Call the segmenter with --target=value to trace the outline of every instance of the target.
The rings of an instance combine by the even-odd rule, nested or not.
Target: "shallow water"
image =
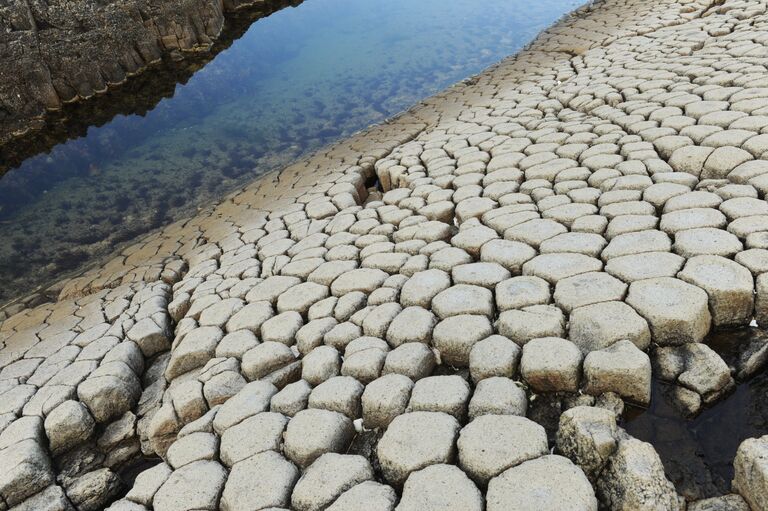
[[[0,178],[0,283],[0,303],[111,251],[114,245],[169,222],[279,166],[381,120],[517,51],[538,33],[581,2],[577,0],[541,0],[533,3],[523,0],[389,0],[307,0],[295,8],[287,8],[254,23],[245,34],[148,111],[145,98],[155,91],[136,90],[136,107],[106,123],[101,118],[86,130],[88,118],[68,122],[77,137],[55,146],[49,153],[32,156]],[[0,164],[14,160],[9,153],[0,156]]]
[[[629,412],[624,426],[631,435],[652,444],[660,455],[668,476],[676,486],[678,491],[689,499],[700,499],[730,493],[734,471],[732,463],[739,445],[743,440],[768,434],[768,372],[763,368],[746,381],[738,382],[735,390],[693,418],[684,418],[676,406],[669,393],[671,385],[654,380],[651,405],[648,410],[634,410]],[[736,362],[738,346],[744,346],[753,338],[764,337],[765,333],[753,328],[713,333],[704,341],[711,347],[731,366]]]

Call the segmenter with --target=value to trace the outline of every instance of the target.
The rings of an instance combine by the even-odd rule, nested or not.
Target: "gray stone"
[[[419,411],[442,412],[452,415],[459,421],[464,421],[467,413],[467,405],[471,392],[468,384],[461,376],[454,375],[450,376],[431,376],[417,381],[413,387],[407,411],[412,412]]]
[[[184,436],[180,436],[169,448],[166,454],[166,460],[175,470],[195,461],[204,460],[217,460],[219,449],[219,439],[215,435],[205,432],[195,432]]]
[[[88,440],[94,432],[95,422],[85,406],[79,402],[70,400],[64,402],[54,409],[45,419],[45,429],[49,442],[50,449],[54,452],[62,452]]]
[[[514,376],[517,370],[521,352],[520,348],[512,340],[500,335],[492,335],[474,344],[470,351],[469,366],[472,379],[476,384],[483,379],[497,376],[510,378]]]
[[[465,367],[469,365],[471,351],[476,343],[493,334],[493,328],[490,321],[486,316],[478,315],[461,314],[444,319],[434,327],[432,338],[434,346],[440,353],[442,362],[458,367]]]
[[[242,358],[241,366],[243,374],[251,381],[263,378],[275,371],[279,370],[295,361],[296,357],[290,348],[284,344],[276,342],[265,342],[253,348],[244,354]]]
[[[520,309],[527,306],[547,304],[551,302],[551,294],[549,284],[544,280],[538,277],[532,276],[519,276],[503,281],[496,285],[495,292],[496,305],[500,311],[504,311],[512,309]]]
[[[527,398],[524,390],[509,378],[497,377],[491,377],[481,380],[477,385],[468,406],[469,419],[473,420],[482,415],[514,415],[525,416],[527,408]]]
[[[286,311],[271,318],[263,322],[260,329],[261,337],[262,341],[269,342],[269,341],[278,342],[291,346],[295,343],[297,333],[304,324],[301,314],[295,311]]]
[[[498,263],[488,262],[475,263],[460,265],[453,268],[451,272],[452,279],[455,284],[462,284],[480,286],[492,289],[500,282],[511,277],[511,273]]]
[[[583,470],[590,480],[594,482],[618,445],[618,429],[616,423],[616,415],[611,411],[599,407],[583,406],[577,406],[566,411],[560,416],[556,439],[556,445],[558,452],[569,458]]]
[[[428,344],[432,338],[432,331],[437,323],[438,319],[428,310],[424,308],[416,306],[409,306],[402,310],[392,321],[386,331],[386,339],[392,347],[396,347],[407,342],[420,342]]]
[[[302,379],[286,386],[271,398],[270,405],[270,411],[292,417],[301,410],[306,409],[312,388],[307,381]]]
[[[268,382],[256,381],[248,384],[236,395],[223,404],[217,413],[213,421],[213,427],[216,432],[221,434],[229,428],[249,417],[267,411],[269,408],[271,399],[278,391],[274,385]]]
[[[167,463],[161,463],[153,467],[143,471],[137,476],[132,487],[125,497],[130,500],[146,506],[151,506],[155,495],[159,489],[171,475],[173,471]]]
[[[498,333],[510,339],[522,347],[532,339],[544,337],[559,337],[565,335],[565,317],[559,308],[551,306],[533,306],[520,310],[510,310],[501,313],[496,324]]]
[[[577,308],[602,302],[621,301],[625,296],[627,285],[607,273],[601,272],[590,272],[577,275],[558,281],[555,288],[554,299],[556,304],[566,312],[570,313]]]
[[[409,476],[404,486],[402,499],[396,509],[398,511],[484,511],[484,500],[482,494],[460,469],[452,465],[436,464],[414,472]]]
[[[545,455],[549,451],[546,432],[542,426],[526,418],[512,415],[484,415],[475,419],[461,430],[457,444],[459,466],[474,480],[484,487],[491,479],[507,469],[529,460]]]
[[[301,467],[307,467],[319,457],[327,452],[344,452],[350,444],[355,432],[352,422],[348,417],[337,412],[317,409],[307,409],[296,414],[289,422],[284,437],[284,453],[292,461]]]
[[[724,496],[705,499],[689,503],[686,511],[751,511],[745,500],[739,494],[730,494]]]
[[[387,354],[382,372],[383,375],[395,373],[406,376],[412,380],[415,381],[430,375],[436,364],[436,358],[431,348],[424,344],[420,343],[406,343]]]
[[[29,498],[19,505],[10,508],[10,511],[75,511],[61,487],[57,485],[52,485],[44,490]]]
[[[734,261],[720,256],[710,255],[691,257],[678,275],[680,279],[697,286],[705,291],[709,297],[709,309],[712,315],[712,320],[715,326],[745,326],[751,321],[754,304],[753,292],[754,286],[752,275],[750,271]]]
[[[216,346],[223,337],[223,333],[219,327],[215,326],[204,326],[196,329],[186,334],[172,351],[170,360],[166,369],[165,374],[166,379],[170,381],[179,376],[193,369],[204,366],[208,361],[214,358]]]
[[[489,241],[482,245],[480,253],[480,260],[484,262],[496,263],[502,266],[513,275],[518,275],[521,273],[523,264],[529,260],[536,256],[536,250],[525,243],[517,241],[495,239]]]
[[[339,374],[341,366],[341,358],[337,350],[330,346],[320,346],[304,357],[302,361],[302,378],[312,385],[317,385],[330,378]]]
[[[630,283],[639,280],[662,277],[675,277],[686,261],[679,255],[667,252],[647,252],[643,253],[621,256],[612,258],[606,263],[605,272],[625,282]],[[683,232],[693,232],[695,230]]]
[[[620,340],[627,339],[631,341],[641,350],[645,350],[649,346],[651,338],[648,323],[629,306],[623,302],[613,301],[590,305],[576,309],[571,313],[569,325],[569,339],[585,353],[595,350],[603,349],[612,345]]]
[[[117,496],[121,489],[121,482],[117,474],[106,468],[95,470],[80,476],[68,485],[66,490],[67,496],[76,509],[84,511],[95,511],[103,509],[107,504]],[[164,509],[158,505],[156,509]]]
[[[87,406],[97,423],[103,423],[120,416],[132,408],[139,400],[141,393],[141,385],[138,378],[127,365],[120,362],[111,362],[101,366],[86,380],[79,385],[77,389],[78,398]]]
[[[431,269],[415,273],[402,287],[400,295],[400,301],[403,307],[418,306],[429,309],[433,298],[441,292],[450,287],[451,281],[448,273],[437,269]]]
[[[316,408],[339,412],[353,420],[361,416],[361,405],[360,400],[365,386],[353,378],[346,376],[339,376],[328,379],[313,389],[309,397],[308,408]]]
[[[221,437],[221,444],[220,449],[222,462],[227,466],[231,467],[243,460],[259,453],[271,450],[279,452],[284,430],[288,422],[287,418],[280,413],[264,412],[250,417],[227,429]]]
[[[620,441],[615,453],[611,456],[597,482],[596,488],[601,501],[609,509],[661,509],[676,511],[681,508],[673,484],[666,478],[663,465],[656,452],[650,444],[631,438]]]
[[[654,278],[631,283],[626,302],[648,321],[654,341],[660,345],[674,345],[701,341],[709,331],[711,320],[708,304],[708,296],[702,289],[674,278]]]
[[[676,234],[673,249],[676,253],[686,258],[689,258],[701,255],[712,255],[726,257],[731,257],[743,250],[743,245],[735,235],[721,229],[713,228],[697,228],[682,231]]]
[[[0,450],[0,457],[3,461],[4,470],[0,472],[0,494],[7,505],[14,506],[47,487],[54,482],[54,476],[52,472],[48,455],[44,448],[35,440],[31,438],[13,444]],[[3,432],[7,434],[8,429]]]
[[[583,254],[571,253],[555,253],[551,254],[542,254],[528,261],[523,267],[523,275],[536,276],[541,278],[554,285],[561,280],[580,274],[590,272],[598,272],[602,270],[603,264],[599,259],[593,258]]]
[[[341,494],[332,505],[327,508],[327,511],[357,511],[364,509],[367,511],[392,511],[397,501],[397,495],[394,490],[389,486],[372,481],[365,481],[353,487]]]
[[[385,428],[398,416],[405,413],[414,383],[407,377],[399,374],[389,374],[375,380],[366,386],[361,399],[363,419],[365,427],[370,429]]]
[[[601,350],[588,353],[584,360],[583,367],[586,393],[597,396],[607,392],[613,392],[630,401],[643,406],[649,405],[651,397],[651,365],[649,357],[628,340],[618,342],[607,348]]]
[[[435,296],[432,301],[432,309],[437,316],[443,319],[453,316],[462,315],[484,315],[490,317],[494,315],[494,308],[493,295],[491,291],[483,287],[459,284],[442,291]]]
[[[292,491],[294,486],[299,478],[300,472],[297,467],[274,451],[266,451],[234,464],[228,478],[227,478],[219,506],[220,511],[243,511],[256,509],[285,508],[289,506]],[[253,484],[256,480],[260,484]],[[205,509],[218,509],[214,507]]]
[[[520,366],[522,376],[535,391],[542,392],[548,392],[567,391],[574,392],[578,390],[581,373],[582,354],[578,347],[568,340],[554,337],[534,339],[524,345]]]
[[[378,443],[377,452],[382,471],[387,481],[395,485],[402,485],[411,473],[431,465],[452,462],[456,452],[455,443],[460,427],[454,416],[438,412],[414,412],[401,415],[394,419]]]
[[[553,455],[547,455],[521,464],[509,469],[490,481],[486,498],[486,511],[536,511],[544,509],[548,511],[597,511],[598,503],[591,485],[583,472],[566,458]]]
[[[649,230],[618,235],[612,239],[601,255],[602,259],[607,262],[614,258],[623,256],[646,253],[647,252],[670,252],[672,245],[671,240],[667,234],[663,232],[655,230]]]
[[[295,487],[291,499],[291,506],[298,511],[320,511],[324,509],[344,492],[360,483],[374,479],[374,474],[369,462],[363,456],[328,453],[322,455],[307,468]]]
[[[219,463],[212,461],[198,461],[185,466],[173,472],[157,492],[153,500],[153,509],[160,511],[185,511],[194,509],[215,510],[227,478],[227,472]]]

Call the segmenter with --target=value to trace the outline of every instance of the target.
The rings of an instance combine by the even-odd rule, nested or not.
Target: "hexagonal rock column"
[[[411,473],[431,465],[452,462],[456,451],[455,443],[460,427],[459,423],[453,416],[440,412],[414,412],[401,415],[394,419],[378,443],[377,452],[384,477],[394,485],[402,485]]]
[[[633,282],[630,286],[626,302],[648,321],[654,341],[660,345],[677,345],[693,342],[700,342],[710,330],[711,317],[708,306],[708,296],[703,289],[674,278],[663,277]]]
[[[651,339],[651,333],[647,321],[626,303],[618,301],[609,301],[576,308],[570,315],[569,328],[569,339],[585,353],[606,348],[621,340],[630,340],[641,350],[647,349]]]
[[[597,511],[598,505],[593,489],[583,472],[567,458],[555,455],[547,455],[521,464],[509,469],[490,481],[486,497],[487,511],[542,511]]]
[[[753,292],[754,286],[752,275],[748,269],[733,261],[719,256],[702,255],[689,259],[682,271],[678,274],[678,278],[702,288],[709,295],[709,306],[715,326],[740,326],[749,324],[752,317],[754,302]]]
[[[471,480],[456,466],[444,464],[436,464],[412,473],[408,478],[404,486],[402,499],[396,510],[401,511],[482,511],[484,500],[482,494]]]
[[[459,465],[470,477],[483,486],[491,479],[507,469],[529,460],[545,455],[548,451],[547,436],[543,427],[529,419],[512,415],[484,415],[475,419],[461,430],[458,442]]]
[[[585,392],[597,396],[606,392],[614,392],[624,398],[641,405],[646,406],[650,403],[651,395],[651,364],[649,356],[637,348],[631,341],[622,340],[605,349],[591,352],[585,357],[583,366],[585,385]]]

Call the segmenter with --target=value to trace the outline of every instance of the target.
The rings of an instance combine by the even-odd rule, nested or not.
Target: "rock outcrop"
[[[0,6],[0,106],[0,145],[29,131],[44,128],[46,113],[70,103],[91,98],[125,82],[133,76],[162,61],[181,60],[188,54],[210,50],[224,29],[227,16],[240,9],[249,11],[251,20],[284,6],[299,3],[291,0],[259,0],[255,2],[236,0],[176,0],[169,2],[153,0],[121,0],[102,2],[88,0],[73,2],[41,2],[25,0],[13,0]],[[19,160],[10,153],[10,162]]]

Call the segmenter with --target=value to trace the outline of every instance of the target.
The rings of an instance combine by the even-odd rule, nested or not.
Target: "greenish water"
[[[149,111],[137,99],[136,114],[118,115],[108,122],[88,128],[86,134],[59,144],[48,153],[32,156],[0,178],[0,283],[0,301],[9,299],[108,253],[119,243],[165,224],[277,167],[399,112],[427,96],[479,71],[520,49],[546,27],[582,3],[577,0],[420,0],[307,0],[296,8],[287,8],[256,22],[240,37]]]

